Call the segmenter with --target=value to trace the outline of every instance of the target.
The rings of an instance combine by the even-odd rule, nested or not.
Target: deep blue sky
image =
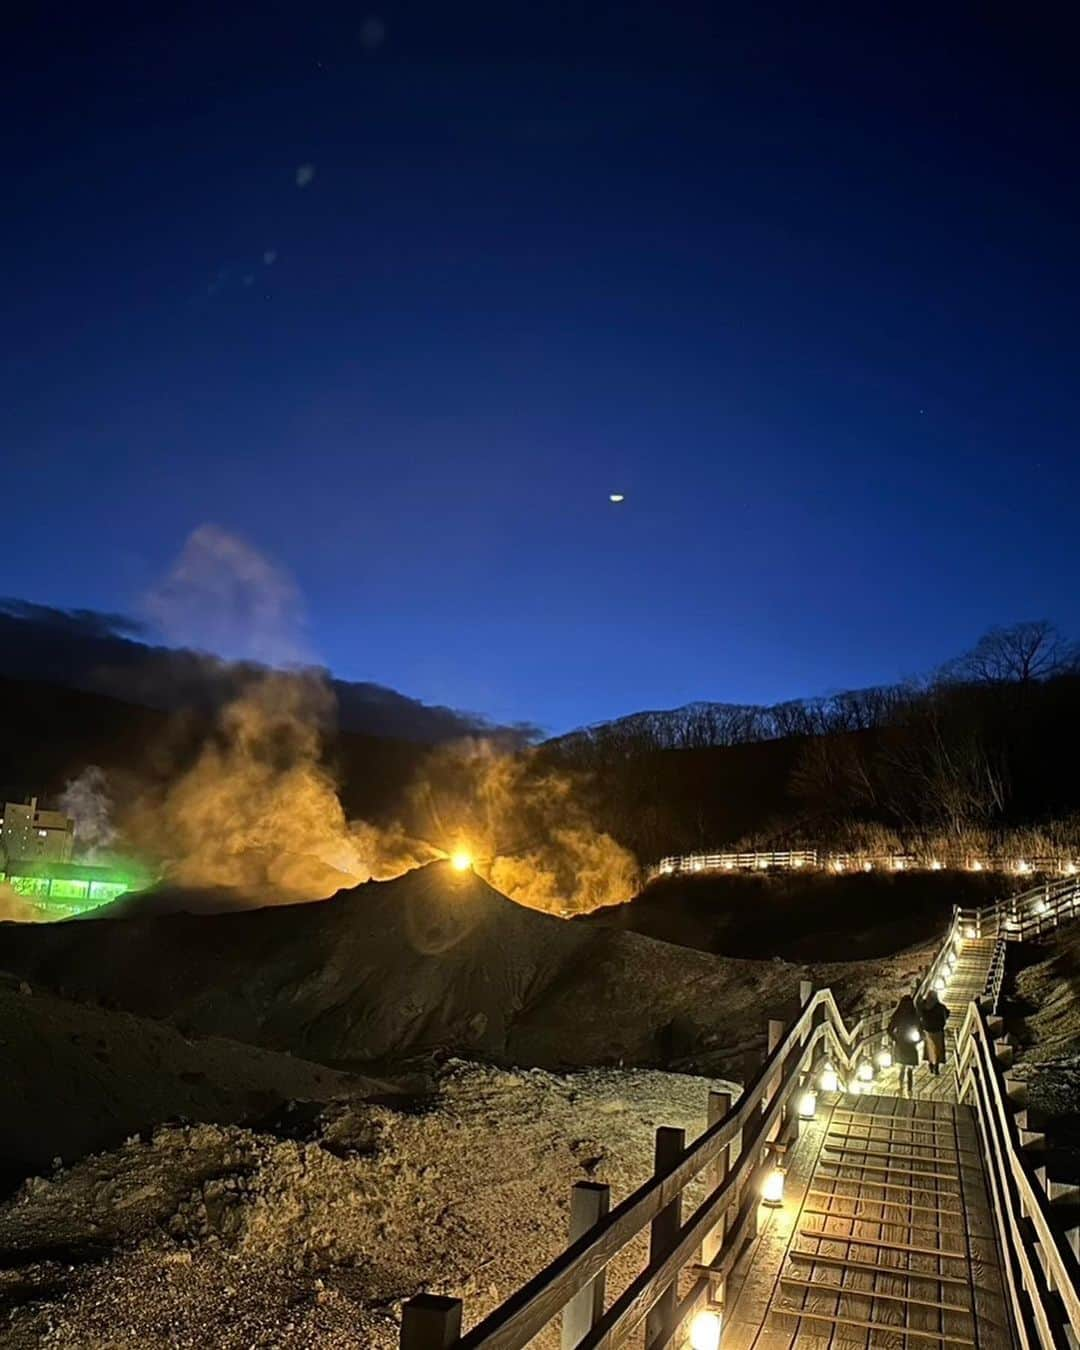
[[[994,623],[1045,615],[1080,633],[1077,126],[1071,42],[1035,11],[956,6],[830,8],[669,4],[389,4],[373,9],[307,4],[40,5],[6,41],[1,415],[4,513],[0,591],[48,604],[136,612],[191,530],[211,520],[293,572],[307,600],[313,650],[339,674],[550,729],[696,698],[765,701],[894,679],[945,660]]]

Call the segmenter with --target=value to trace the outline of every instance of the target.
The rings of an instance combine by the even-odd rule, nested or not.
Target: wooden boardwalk
[[[964,941],[946,991],[940,995],[953,1012],[947,1030],[948,1065],[934,1078],[925,1063],[916,1070],[914,1099],[901,1099],[898,1069],[881,1072],[865,1094],[821,1094],[818,1118],[803,1134],[791,1157],[783,1208],[772,1215],[741,1262],[731,1286],[723,1341],[724,1350],[823,1350],[952,1346],[995,1350],[1013,1345],[975,1120],[969,1107],[957,1105],[953,1067],[959,1023],[967,1004],[982,992],[994,946],[993,939]]]
[[[952,1066],[955,1061],[957,1046],[957,1036],[968,1004],[983,993],[996,940],[989,938],[964,940],[957,955],[957,963],[945,991],[938,995],[950,1010],[951,1015],[946,1025],[946,1064],[938,1076],[932,1076],[928,1065],[922,1062],[915,1072],[915,1096],[922,1100],[956,1102],[955,1077]],[[875,1093],[900,1095],[900,1072],[895,1067],[878,1075],[870,1090]]]
[[[1013,1345],[974,1119],[968,1107],[942,1102],[834,1094],[793,1151],[783,1209],[774,1212],[745,1255],[730,1290],[723,1340],[724,1350],[831,1350],[842,1347],[972,1346],[995,1350]]]

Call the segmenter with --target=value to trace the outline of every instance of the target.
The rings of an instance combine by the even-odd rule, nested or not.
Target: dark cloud
[[[0,599],[0,675],[87,690],[163,710],[187,708],[213,713],[235,698],[266,668],[252,662],[230,662],[191,649],[154,646],[138,639],[147,632],[141,623],[122,615],[84,610],[62,610],[14,599]],[[338,706],[338,723],[342,730],[435,744],[467,736],[491,736],[518,742],[536,737],[535,727],[498,727],[481,716],[442,706],[429,705],[380,684],[331,680]]]
[[[82,609],[59,609],[9,597],[0,597],[0,616],[17,620],[44,631],[51,631],[71,637],[103,638],[110,637],[137,637],[145,634],[146,628],[141,622],[126,615]]]

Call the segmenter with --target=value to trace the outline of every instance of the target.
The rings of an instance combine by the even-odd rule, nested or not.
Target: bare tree
[[[1077,659],[1075,649],[1065,641],[1056,626],[1046,620],[1034,620],[991,629],[978,642],[971,652],[951,664],[945,672],[949,678],[989,684],[1027,683],[1048,678],[1063,672]]]

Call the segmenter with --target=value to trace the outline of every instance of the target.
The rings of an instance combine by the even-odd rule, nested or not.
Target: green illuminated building
[[[28,860],[10,859],[0,873],[0,879],[49,917],[62,918],[85,913],[109,902],[128,891],[146,885],[146,880],[133,868],[44,860]]]

